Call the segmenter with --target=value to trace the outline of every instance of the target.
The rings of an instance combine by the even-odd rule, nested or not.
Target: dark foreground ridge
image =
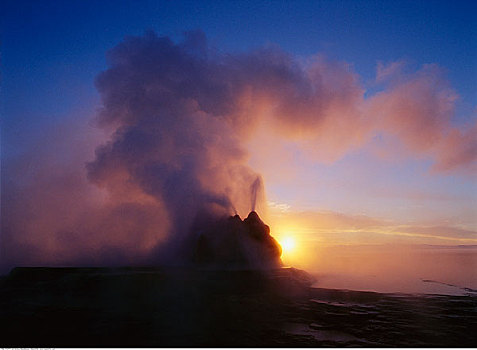
[[[16,268],[0,282],[0,342],[3,347],[200,347],[317,347],[321,346],[410,347],[475,347],[477,343],[477,300],[475,296],[426,296],[396,295],[311,288],[312,279],[306,272],[290,268],[277,269],[268,271],[227,271],[187,269],[133,268]]]

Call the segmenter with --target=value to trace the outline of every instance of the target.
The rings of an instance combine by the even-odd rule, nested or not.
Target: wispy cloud
[[[477,244],[477,231],[454,226],[432,225],[425,223],[409,225],[394,221],[375,218],[364,215],[352,215],[329,211],[315,211],[297,212],[289,211],[285,213],[276,208],[271,207],[272,233],[274,229],[278,235],[293,234],[304,240],[315,240],[327,245],[346,244],[363,244],[402,243],[411,244],[415,243],[450,244]]]

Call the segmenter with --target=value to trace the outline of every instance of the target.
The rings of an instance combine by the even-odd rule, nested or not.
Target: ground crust
[[[254,347],[267,346],[279,347],[358,346],[372,347],[395,346],[437,346],[456,347],[477,346],[477,337],[473,330],[477,329],[477,298],[473,296],[456,296],[388,294],[312,288],[313,278],[304,271],[288,268],[258,271],[244,270],[218,270],[139,267],[120,268],[16,268],[0,281],[0,339],[3,347],[116,347],[121,346],[144,347],[186,346]]]

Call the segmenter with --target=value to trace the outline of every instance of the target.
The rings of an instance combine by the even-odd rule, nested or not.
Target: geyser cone
[[[255,211],[252,211],[243,222],[238,215],[223,219],[218,221],[201,231],[198,237],[194,260],[198,263],[218,268],[234,268],[263,269],[276,268],[281,266],[281,247],[278,243],[270,234],[270,227],[263,222]]]

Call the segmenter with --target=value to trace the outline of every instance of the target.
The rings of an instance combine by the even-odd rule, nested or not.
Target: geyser
[[[251,211],[247,217],[243,220],[237,215],[222,219],[204,229],[197,231],[196,247],[193,258],[195,263],[204,266],[225,268],[252,269],[264,269],[280,267],[281,263],[280,257],[282,250],[280,245],[270,234],[270,227],[263,222],[255,211]]]

